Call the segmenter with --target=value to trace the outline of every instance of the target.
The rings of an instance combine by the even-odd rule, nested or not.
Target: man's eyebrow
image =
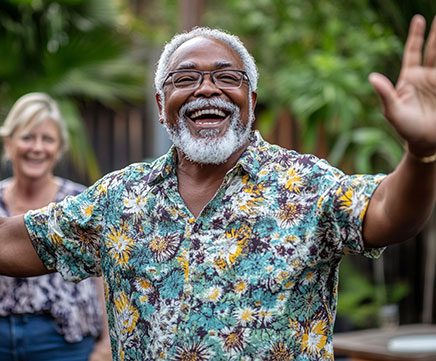
[[[179,64],[175,69],[176,70],[193,69],[197,68],[196,67],[195,63],[191,62],[183,62]]]
[[[190,70],[190,69],[194,70],[198,68],[198,66],[196,63],[192,62],[182,62],[174,69],[177,70]],[[216,61],[214,64],[214,68],[219,69],[228,68],[233,66],[233,63],[229,61]]]
[[[228,68],[233,66],[233,63],[229,61],[217,61],[219,62],[215,62],[215,66],[217,69]]]

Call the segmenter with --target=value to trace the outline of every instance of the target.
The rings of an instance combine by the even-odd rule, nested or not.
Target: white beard
[[[254,120],[254,115],[251,103],[249,103],[249,115],[248,124],[244,125],[241,120],[239,108],[234,104],[218,98],[205,99],[201,98],[186,104],[180,109],[176,127],[170,127],[165,116],[164,121],[164,125],[168,133],[171,140],[176,147],[181,150],[187,159],[193,162],[203,164],[221,164],[227,161],[232,154],[246,144],[250,136],[252,124]],[[216,107],[230,112],[230,125],[223,136],[218,135],[219,130],[211,129],[205,129],[199,132],[200,138],[193,137],[186,124],[187,120],[187,114],[194,109],[204,108],[206,107]]]

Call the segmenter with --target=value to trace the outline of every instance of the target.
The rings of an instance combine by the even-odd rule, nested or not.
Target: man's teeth
[[[218,116],[224,118],[226,115],[222,110],[218,109],[205,109],[203,110],[199,110],[194,112],[190,117],[190,118],[194,120],[202,116],[207,115]]]

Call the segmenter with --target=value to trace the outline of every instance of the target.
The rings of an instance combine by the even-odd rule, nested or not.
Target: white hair
[[[181,45],[190,40],[197,37],[200,37],[212,39],[220,41],[227,45],[239,55],[244,65],[244,70],[247,74],[251,90],[255,92],[257,88],[258,72],[254,59],[238,37],[217,29],[213,29],[205,27],[197,27],[188,32],[177,34],[166,44],[157,64],[157,66],[154,79],[156,92],[163,98],[163,84],[167,75],[171,58],[174,53]]]

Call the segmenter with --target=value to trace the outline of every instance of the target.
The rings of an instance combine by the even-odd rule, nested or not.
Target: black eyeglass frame
[[[212,82],[217,88],[222,89],[236,89],[240,88],[244,80],[250,85],[250,81],[246,71],[238,69],[220,69],[209,71],[204,71],[193,69],[180,69],[182,70],[177,70],[169,72],[164,81],[163,85],[167,84],[169,78],[173,76],[174,74],[188,72],[200,74],[200,78],[196,86],[192,87],[177,87],[175,83],[173,77],[171,80],[171,84],[177,89],[182,89],[191,90],[198,89],[204,81],[204,74],[210,74]],[[242,76],[239,86],[221,87],[217,85],[215,79],[214,74],[224,72],[229,72],[227,71],[233,72],[237,72],[243,75]]]

